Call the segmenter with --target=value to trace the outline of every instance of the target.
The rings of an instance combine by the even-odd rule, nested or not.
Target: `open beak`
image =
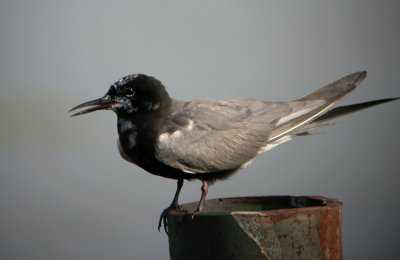
[[[104,96],[104,97],[90,101],[83,103],[71,109],[69,112],[85,107],[91,107],[89,108],[73,114],[70,116],[75,116],[84,114],[92,112],[98,110],[105,110],[109,109],[118,102],[114,101],[116,100],[111,100],[108,95]]]

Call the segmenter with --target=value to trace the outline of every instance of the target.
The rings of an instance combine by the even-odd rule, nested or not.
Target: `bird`
[[[381,99],[338,107],[334,106],[357,87],[367,76],[366,70],[347,75],[303,97],[287,102],[266,101],[252,98],[242,98],[227,100],[198,99],[190,101],[179,100],[170,97],[164,85],[154,77],[143,74],[133,74],[123,77],[111,85],[108,91],[103,97],[83,103],[73,108],[68,112],[76,111],[70,116],[76,116],[100,110],[112,110],[117,115],[118,149],[122,158],[140,167],[151,174],[176,180],[177,188],[171,204],[161,212],[158,224],[158,231],[163,225],[166,233],[168,233],[167,215],[172,214],[189,214],[193,217],[203,211],[209,186],[218,180],[223,180],[250,164],[259,155],[295,137],[310,134],[314,129],[332,124],[330,120],[356,111],[399,99],[400,97]],[[178,202],[179,195],[185,180],[198,180],[202,182],[200,199],[196,210],[189,213],[182,210]]]

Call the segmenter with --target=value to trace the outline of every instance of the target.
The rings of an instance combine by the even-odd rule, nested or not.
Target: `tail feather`
[[[337,102],[347,95],[353,90],[365,79],[367,75],[367,71],[362,71],[360,72],[352,73],[321,88],[297,100],[300,101],[315,100],[326,100],[327,103]]]
[[[329,126],[334,124],[328,120],[330,120],[355,112],[375,106],[400,99],[400,97],[396,98],[389,98],[370,101],[338,107],[331,110],[314,119],[308,124],[295,131],[292,135],[298,136],[305,135],[309,135],[312,130],[319,128]]]
[[[313,120],[313,122],[321,122],[342,116],[348,114],[355,112],[372,107],[378,105],[396,100],[400,99],[400,97],[396,97],[398,98],[389,98],[376,100],[360,103],[343,106],[338,107],[331,110]]]
[[[301,98],[288,103],[289,107],[292,104],[297,104],[300,102],[309,102],[308,108],[306,103],[305,103],[306,111],[292,109],[289,114],[285,115],[277,120],[276,128],[272,132],[269,141],[271,142],[278,139],[283,136],[290,134],[295,135],[300,132],[304,132],[304,129],[309,129],[309,125],[318,117],[326,113],[333,106],[353,90],[365,79],[367,73],[365,70],[360,72],[352,73],[321,88]],[[317,102],[321,103],[318,107],[314,108],[312,106]],[[302,106],[299,107],[304,110]]]

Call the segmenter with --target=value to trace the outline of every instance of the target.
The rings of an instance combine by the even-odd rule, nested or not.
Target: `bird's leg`
[[[178,202],[180,192],[182,188],[184,181],[183,179],[179,179],[177,182],[177,189],[172,202],[169,208],[176,210],[177,212],[181,212],[181,210],[180,206]]]
[[[194,217],[194,216],[200,213],[201,213],[204,208],[204,204],[205,200],[206,197],[208,192],[209,182],[205,180],[201,182],[203,183],[202,184],[201,191],[202,192],[201,196],[197,209],[192,213],[191,214],[193,219]]]
[[[181,213],[182,211],[178,203],[178,201],[179,195],[183,185],[184,181],[183,179],[179,179],[177,182],[177,189],[172,202],[170,206],[168,208],[164,209],[161,215],[160,216],[158,227],[159,232],[161,227],[163,224],[165,232],[168,233],[167,226],[168,226],[167,219],[168,214],[173,213]]]

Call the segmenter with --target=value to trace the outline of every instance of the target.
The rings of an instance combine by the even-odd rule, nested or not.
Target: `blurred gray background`
[[[400,66],[400,1],[392,1],[131,1],[23,1],[1,0],[0,9],[0,259],[165,259],[169,257],[167,235],[156,230],[159,214],[171,201],[176,185],[174,181],[150,175],[120,158],[117,150],[116,116],[111,112],[99,112],[71,119],[67,111],[78,103],[102,96],[114,81],[130,73],[144,73],[155,76],[163,82],[172,96],[180,99],[253,97],[269,100],[290,100],[304,95],[325,84],[358,70],[368,70],[368,77],[361,87],[345,100],[344,104],[378,98],[400,96],[399,70]],[[210,188],[209,198],[285,194],[315,194],[329,196],[343,201],[343,245],[345,259],[399,259],[398,234],[400,230],[399,161],[399,137],[400,105],[398,101],[339,119],[335,125],[322,130],[323,134],[298,138],[263,155],[250,166],[225,182],[219,182]],[[198,201],[200,194],[200,182],[190,182],[184,186],[181,202]]]

